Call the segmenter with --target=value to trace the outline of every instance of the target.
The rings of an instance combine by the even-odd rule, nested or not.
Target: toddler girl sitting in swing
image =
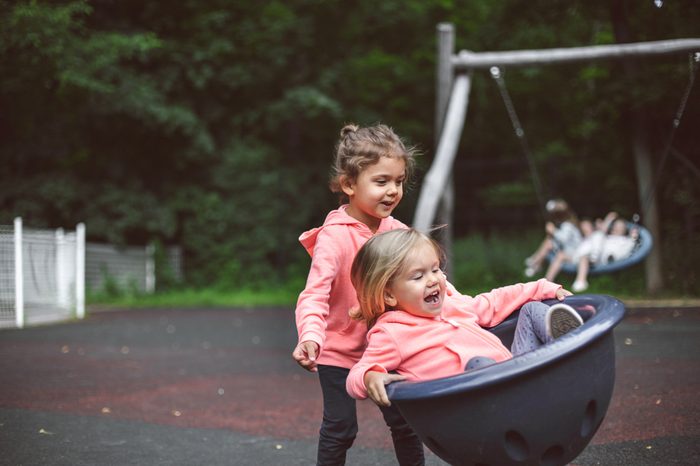
[[[367,335],[367,346],[361,359],[351,370],[346,382],[346,389],[353,398],[362,399],[369,397],[380,406],[390,406],[384,385],[399,380],[423,380],[443,377],[502,361],[537,348],[581,325],[583,321],[574,309],[562,302],[549,306],[538,301],[551,298],[562,300],[572,294],[561,286],[543,279],[533,282],[507,286],[473,297],[462,295],[447,282],[441,266],[443,256],[439,245],[428,236],[413,229],[398,229],[374,236],[359,251],[352,264],[351,279],[357,293],[359,307],[351,311],[352,317],[366,322],[370,329]],[[521,308],[511,352],[498,338],[483,328],[497,325],[518,308]]]

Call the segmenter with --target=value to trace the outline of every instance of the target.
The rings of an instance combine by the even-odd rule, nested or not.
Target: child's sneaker
[[[569,332],[583,325],[583,321],[579,314],[569,305],[562,303],[558,303],[551,306],[546,313],[545,322],[547,334],[554,339],[556,339]]]
[[[586,281],[580,280],[576,280],[573,284],[571,289],[575,292],[580,292],[584,291],[588,288],[588,284]]]

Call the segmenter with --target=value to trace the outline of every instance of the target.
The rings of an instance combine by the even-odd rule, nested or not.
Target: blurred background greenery
[[[634,42],[699,36],[700,7],[695,0],[658,1],[440,0],[307,0],[263,1],[193,0],[0,1],[0,224],[9,224],[16,215],[33,227],[71,227],[85,221],[89,240],[123,244],[180,245],[184,253],[184,281],[176,282],[163,273],[157,285],[182,303],[227,304],[240,302],[210,297],[234,293],[242,303],[256,304],[261,293],[269,303],[290,303],[303,286],[310,259],[296,240],[301,232],[319,224],[337,202],[326,186],[337,133],[344,123],[386,123],[422,151],[418,178],[394,216],[410,224],[421,180],[434,154],[436,24],[453,22],[458,50],[489,51],[576,46],[615,43],[613,19],[624,22]],[[612,209],[629,218],[642,210],[637,197],[629,111],[642,110],[649,119],[648,136],[657,157],[662,151],[689,74],[689,56],[679,55],[639,59],[638,81],[625,78],[620,62],[593,62],[506,70],[506,79],[548,194],[566,198],[581,216],[601,216]],[[473,293],[522,280],[523,259],[539,244],[543,225],[526,160],[515,137],[497,89],[486,70],[475,73],[469,110],[454,174],[456,189],[454,283],[465,292]],[[698,173],[700,102],[696,88],[674,140],[672,156],[657,174],[666,294],[700,296],[700,177]],[[643,267],[593,280],[591,291],[643,296]]]

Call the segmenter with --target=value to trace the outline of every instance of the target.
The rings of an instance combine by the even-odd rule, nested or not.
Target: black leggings
[[[318,449],[317,466],[344,465],[347,451],[352,445],[358,431],[356,407],[356,401],[346,392],[346,380],[350,370],[334,366],[318,365],[319,379],[323,394],[323,419],[320,431]],[[400,466],[421,466],[425,464],[423,446],[419,438],[403,418],[397,409],[393,405],[389,407],[380,407],[385,421],[390,428],[396,456]]]

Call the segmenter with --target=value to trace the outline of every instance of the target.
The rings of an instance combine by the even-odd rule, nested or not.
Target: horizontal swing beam
[[[683,52],[700,52],[700,39],[696,38],[670,40],[580,47],[494,52],[483,52],[477,53],[465,50],[460,52],[452,57],[452,65],[457,70],[480,68],[487,68],[493,66],[523,66],[541,64],[549,64],[580,61],[596,59],[616,59],[637,56],[662,55]]]

